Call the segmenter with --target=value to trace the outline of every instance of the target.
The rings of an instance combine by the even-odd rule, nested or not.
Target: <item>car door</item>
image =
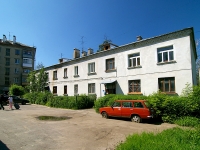
[[[122,103],[121,114],[122,117],[130,118],[133,111],[133,103],[132,102],[128,102],[127,100],[127,102],[123,101]]]
[[[114,102],[111,108],[110,116],[117,117],[121,117],[121,102],[117,101],[115,102]]]
[[[146,109],[142,102],[134,102],[134,112],[133,110],[134,114],[138,114],[141,118],[146,118],[147,113],[146,115]]]

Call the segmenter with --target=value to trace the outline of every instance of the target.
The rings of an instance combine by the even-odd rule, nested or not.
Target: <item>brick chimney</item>
[[[89,48],[88,51],[88,55],[94,54],[93,53],[93,49]]]
[[[76,59],[76,58],[80,58],[80,50],[79,50],[75,48],[74,49],[73,58]]]
[[[143,39],[141,36],[137,36],[137,41],[139,41]]]
[[[7,41],[6,36],[7,35],[3,35],[3,42]]]
[[[13,44],[17,43],[16,42],[16,37],[17,36],[13,35]]]

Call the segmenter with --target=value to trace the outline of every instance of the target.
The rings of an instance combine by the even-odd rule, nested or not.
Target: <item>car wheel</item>
[[[22,105],[26,105],[26,102],[22,101]]]
[[[133,122],[140,123],[141,121],[141,120],[140,116],[137,115],[133,115],[131,118],[132,123]]]
[[[109,118],[107,113],[106,112],[102,112],[102,117],[107,119],[108,118]]]

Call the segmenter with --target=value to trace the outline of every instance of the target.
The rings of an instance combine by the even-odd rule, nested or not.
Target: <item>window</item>
[[[78,76],[78,66],[75,66],[74,69],[74,75],[77,76]]]
[[[75,84],[74,87],[74,95],[77,95],[78,93],[78,84]]]
[[[32,55],[31,51],[23,51],[23,54],[28,55]]]
[[[120,102],[114,102],[112,106],[113,107],[121,107],[121,106]]]
[[[65,68],[64,71],[64,78],[67,78],[67,68]]]
[[[135,67],[140,66],[140,53],[134,53],[136,54],[132,54],[128,56],[129,62],[129,67]]]
[[[22,82],[24,83],[28,82],[27,81],[26,77],[22,77]]]
[[[140,102],[134,102],[134,107],[139,108],[144,108],[143,104]]]
[[[20,50],[16,49],[15,50],[15,55],[20,55]]]
[[[9,85],[9,77],[5,77],[5,85]]]
[[[24,68],[23,73],[27,74],[31,72],[30,71],[29,69],[25,69]]]
[[[129,80],[129,92],[141,92],[141,85],[140,80]]]
[[[53,71],[53,80],[57,80],[57,71]]]
[[[168,78],[160,78],[158,79],[159,89],[161,92],[175,92],[175,77],[170,77]]]
[[[10,66],[10,58],[6,58],[6,66]]]
[[[157,49],[158,57],[158,63],[167,62],[173,61],[174,59],[174,55],[173,44],[172,46],[162,47],[164,48],[159,48]]]
[[[17,78],[14,78],[14,83],[19,83],[19,78],[15,77]]]
[[[95,83],[92,83],[88,84],[88,93],[91,94],[95,93]]]
[[[15,68],[15,74],[19,73],[19,69],[17,68]]]
[[[93,62],[94,63],[89,63],[88,66],[88,73],[95,73],[95,63]]]
[[[64,94],[67,94],[67,85],[65,85],[64,88]]]
[[[15,64],[19,64],[20,63],[20,59],[16,58],[15,59]]]
[[[6,48],[6,56],[10,56],[10,49]]]
[[[122,102],[122,107],[127,107],[128,108],[133,107],[133,106],[132,102]]]
[[[46,72],[47,77],[47,81],[49,81],[49,72]]]
[[[107,59],[106,62],[106,70],[116,69],[115,68],[115,62],[114,58],[110,59]]]
[[[32,64],[32,59],[24,58],[23,59],[23,63],[30,64]]]
[[[57,86],[53,86],[53,94],[57,94]]]
[[[5,68],[5,75],[10,75],[10,68]]]

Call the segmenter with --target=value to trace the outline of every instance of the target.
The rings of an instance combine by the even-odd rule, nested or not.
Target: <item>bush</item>
[[[183,117],[182,117],[174,121],[174,123],[180,125],[181,126],[194,127],[198,127],[200,123],[200,120],[198,118],[187,116]]]
[[[84,94],[83,95],[77,96],[57,96],[49,98],[48,99],[46,105],[51,107],[62,108],[75,109],[79,109],[92,108],[94,105],[94,101],[96,100],[96,96],[94,95],[88,96]]]
[[[13,86],[12,84],[10,88],[9,89],[9,94],[12,95],[21,96],[25,93],[25,89],[21,86],[13,84]]]
[[[115,100],[135,100],[142,99],[146,99],[146,96],[138,95],[121,95],[109,94],[107,95],[106,95],[103,97],[98,98],[95,102],[94,104],[94,108],[97,113],[99,113],[99,108],[107,106],[111,106]]]

